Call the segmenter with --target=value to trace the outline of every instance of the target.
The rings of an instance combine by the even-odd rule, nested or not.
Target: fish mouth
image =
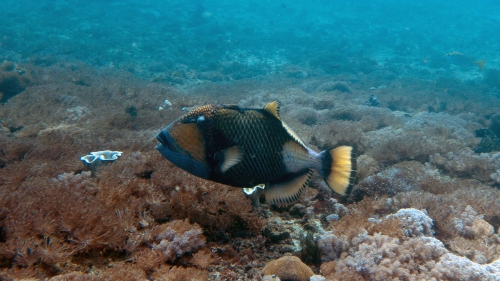
[[[161,143],[156,146],[156,148],[164,157],[175,165],[187,171],[196,176],[206,179],[208,179],[210,173],[210,169],[202,163],[190,157],[189,153],[181,151],[183,150],[173,146],[176,144],[176,140],[164,129],[156,136],[157,140]]]
[[[172,145],[171,141],[171,137],[168,133],[163,130],[156,136],[157,139],[161,144],[164,148],[169,150],[174,151],[173,145]]]

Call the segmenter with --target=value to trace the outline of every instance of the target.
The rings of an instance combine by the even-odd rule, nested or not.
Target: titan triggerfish
[[[264,203],[281,205],[295,202],[306,187],[314,169],[319,173],[331,190],[346,197],[352,188],[356,171],[356,162],[355,149],[350,146],[341,146],[318,153],[307,147],[292,129],[281,120],[279,113],[279,102],[275,101],[267,104],[263,109],[245,108],[235,105],[207,105],[199,107],[182,116],[160,131],[157,137],[160,143],[156,147],[164,157],[177,166],[196,176],[219,183],[242,188],[255,204]]]

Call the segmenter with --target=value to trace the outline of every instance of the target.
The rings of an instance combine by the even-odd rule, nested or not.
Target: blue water
[[[500,5],[495,1],[333,1],[320,0],[304,1],[79,1],[23,1],[3,0],[0,12],[0,58],[15,61],[30,61],[39,65],[48,65],[65,60],[79,60],[94,66],[123,69],[148,78],[153,78],[159,74],[180,69],[197,72],[216,72],[234,79],[246,78],[283,72],[292,64],[311,73],[317,71],[328,74],[369,72],[383,68],[388,69],[400,76],[431,78],[437,75],[449,75],[450,63],[445,58],[446,53],[454,51],[463,53],[475,60],[487,60],[486,69],[500,68],[499,51],[500,37]],[[459,72],[471,72],[464,77],[482,77],[477,69],[458,69]]]

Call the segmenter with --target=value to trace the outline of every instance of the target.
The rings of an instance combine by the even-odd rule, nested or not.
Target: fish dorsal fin
[[[268,204],[275,205],[283,205],[292,203],[298,200],[302,191],[306,188],[308,182],[312,174],[312,170],[307,170],[307,171],[287,181],[267,186],[264,191],[265,200]]]
[[[228,105],[225,104],[221,105],[221,106],[226,109],[235,110],[241,113],[245,112],[244,111],[244,107],[243,109],[241,106],[233,104]]]
[[[274,101],[267,104],[266,105],[263,109],[268,112],[279,120],[281,120],[279,114],[280,103],[278,101]]]
[[[281,121],[282,125],[289,135],[302,146],[306,148],[305,144],[300,138],[286,123],[281,120],[279,113],[280,106],[280,102],[276,101],[275,101],[268,103],[263,109]]]
[[[305,144],[300,138],[286,123],[281,120],[279,113],[280,106],[280,102],[276,101],[275,101],[268,103],[263,109],[278,119],[281,123],[284,128],[290,136],[291,137],[302,146],[305,148],[307,148]]]
[[[241,148],[237,146],[233,146],[223,151],[223,161],[220,167],[221,172],[224,173],[232,167],[238,164],[243,158],[243,152]]]
[[[306,145],[305,144],[295,132],[284,122],[282,122],[282,125],[290,136],[292,137],[292,139],[299,143],[301,146],[307,149]]]

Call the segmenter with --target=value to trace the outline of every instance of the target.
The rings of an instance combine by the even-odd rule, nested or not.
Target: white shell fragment
[[[165,99],[162,105],[158,107],[158,110],[170,109],[172,107],[172,103],[169,100]]]
[[[257,188],[261,189],[265,189],[265,184],[260,184],[253,187],[249,188],[244,188],[242,189],[244,193],[248,195],[252,195],[257,189]]]
[[[89,164],[93,163],[97,160],[98,161],[114,161],[118,159],[121,156],[122,152],[118,151],[114,151],[106,150],[104,151],[90,152],[90,154],[82,157],[79,159],[85,163],[83,164]]]

